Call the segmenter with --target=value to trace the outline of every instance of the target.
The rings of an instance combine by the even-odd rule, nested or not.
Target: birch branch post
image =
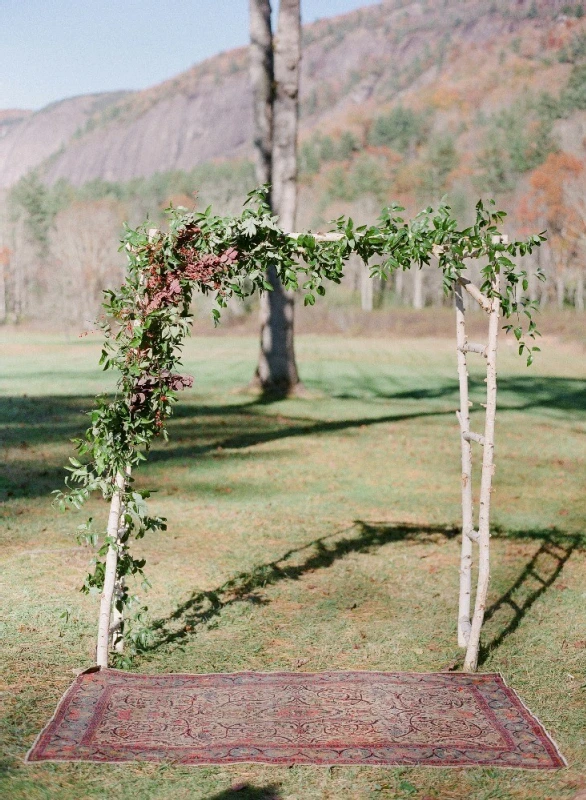
[[[114,490],[111,501],[107,529],[107,536],[110,543],[106,558],[103,589],[101,595],[99,616],[96,663],[100,667],[107,667],[112,632],[116,625],[121,628],[123,620],[119,612],[112,626],[112,603],[116,589],[121,589],[116,577],[121,533],[122,535],[121,518],[123,510],[122,503],[122,496],[125,490],[127,477],[130,473],[130,468],[126,468],[126,475],[120,471],[116,474]]]
[[[482,443],[483,449],[479,510],[478,539],[479,552],[478,559],[478,578],[474,611],[472,618],[464,664],[464,671],[473,672],[477,669],[481,628],[483,624],[490,577],[490,507],[494,469],[494,442],[497,388],[497,371],[496,366],[500,309],[499,286],[499,278],[496,274],[492,284],[493,295],[490,301],[488,340],[486,348],[487,373],[486,384],[486,405],[484,434]]]
[[[490,576],[490,502],[494,469],[494,439],[496,408],[497,377],[496,366],[500,309],[498,274],[492,282],[492,297],[488,297],[466,278],[460,278],[455,287],[457,353],[460,401],[460,408],[457,413],[461,434],[462,486],[462,530],[458,624],[458,645],[466,649],[464,672],[474,672],[477,668],[481,628],[483,623]],[[486,358],[487,364],[485,419],[484,435],[470,430],[470,407],[468,379],[467,356],[469,352],[476,353]],[[468,343],[465,324],[465,307],[462,289],[466,291],[489,314],[488,337],[487,345]],[[478,531],[474,529],[472,482],[472,441],[483,447]],[[472,555],[474,541],[478,544],[478,576],[474,612],[471,619]]]
[[[467,359],[467,341],[465,325],[465,311],[462,285],[458,283],[455,288],[457,357],[460,397],[460,409],[457,415],[461,430],[462,492],[462,531],[458,622],[458,646],[465,648],[468,643],[471,625],[470,620],[472,553],[473,533],[472,464],[471,442],[464,435],[470,428]]]

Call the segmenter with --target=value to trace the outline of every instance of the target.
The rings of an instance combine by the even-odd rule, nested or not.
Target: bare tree
[[[123,276],[123,260],[118,251],[118,241],[120,237],[120,221],[125,213],[115,202],[108,200],[99,201],[75,203],[57,214],[50,235],[50,245],[54,269],[46,294],[46,300],[66,326],[71,324],[76,328],[91,326],[99,309],[103,289],[117,285]]]
[[[278,215],[283,229],[294,230],[297,203],[297,147],[299,80],[299,67],[301,55],[301,33],[300,0],[281,0],[276,38],[272,36],[270,0],[250,0],[250,72],[253,91],[254,117],[254,145],[257,182],[271,184],[269,200],[273,211]],[[267,277],[274,290],[261,297],[260,324],[260,355],[254,382],[263,392],[283,396],[295,393],[300,387],[294,348],[294,295],[283,289],[274,267],[269,267]]]

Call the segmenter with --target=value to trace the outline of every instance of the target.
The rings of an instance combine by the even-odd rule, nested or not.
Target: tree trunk
[[[557,275],[555,280],[557,304],[559,309],[563,309],[565,300],[565,278],[564,273],[560,271]]]
[[[576,311],[583,312],[585,307],[585,281],[583,272],[579,272],[577,279],[576,289],[575,296],[575,307]]]
[[[499,289],[499,277],[496,275],[493,287],[495,294],[490,302],[488,341],[486,348],[487,371],[486,386],[487,384],[485,427],[483,439],[483,455],[480,492],[478,536],[479,554],[478,577],[475,603],[463,669],[466,673],[476,671],[479,655],[480,635],[485,613],[490,577],[490,508],[493,476],[494,472],[494,443],[497,389],[497,371],[496,366],[500,310]]]
[[[361,292],[361,306],[363,311],[372,311],[373,309],[374,283],[369,271],[368,266],[363,264],[361,270],[361,286],[360,284]]]
[[[253,96],[254,140],[255,177],[259,185],[272,184],[273,101],[274,68],[270,0],[250,0],[250,74]]]
[[[399,305],[403,305],[404,281],[404,272],[401,268],[394,273],[395,277],[395,293],[396,301]]]
[[[251,0],[251,79],[253,84],[255,140],[257,180],[262,183],[267,182],[267,169],[271,172],[271,208],[279,216],[281,227],[286,231],[294,231],[297,201],[297,148],[299,69],[301,46],[300,0],[281,0],[277,34],[270,55],[268,49],[270,30],[270,0]],[[254,382],[264,393],[285,396],[296,391],[300,385],[294,350],[294,293],[283,290],[274,268],[269,268],[267,276],[274,290],[261,296],[260,324],[261,328],[259,361]],[[272,99],[272,151],[269,159],[268,135],[271,125],[268,107]],[[274,86],[274,95],[268,90]]]
[[[273,118],[273,203],[275,212],[279,215],[282,228],[287,231],[294,231],[297,202],[297,146],[299,87],[299,70],[301,55],[301,33],[300,0],[281,0],[280,4],[277,34],[274,45],[275,96]]]
[[[424,308],[423,285],[423,272],[422,268],[414,268],[413,271],[414,288],[413,295],[413,308],[418,310]]]
[[[468,373],[466,349],[467,345],[464,299],[461,285],[457,284],[455,288],[457,357],[460,397],[460,409],[457,415],[461,431],[461,453],[462,473],[461,478],[462,500],[462,529],[458,623],[458,645],[463,648],[467,647],[471,626],[470,616],[471,598],[472,537],[473,529],[472,463],[471,442],[464,436],[470,430]]]
[[[112,603],[115,591],[118,556],[118,543],[120,535],[120,519],[122,510],[121,495],[125,488],[126,478],[124,474],[119,472],[116,476],[116,483],[110,506],[110,511],[108,520],[107,535],[111,542],[106,557],[104,584],[101,596],[96,661],[98,666],[107,668],[111,633]]]

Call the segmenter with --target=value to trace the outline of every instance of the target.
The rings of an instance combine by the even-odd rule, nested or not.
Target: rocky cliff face
[[[74,134],[88,122],[94,115],[119,102],[125,93],[107,93],[103,94],[81,96],[51,104],[38,112],[20,111],[0,112],[0,187],[8,187],[29,171],[60,151],[73,141]]]
[[[505,93],[498,93],[499,76],[487,61],[505,42],[518,39],[524,47],[535,50],[534,68],[526,76],[528,81],[550,80],[539,53],[579,20],[560,13],[564,4],[557,0],[482,3],[474,0],[432,0],[410,3],[393,0],[332,19],[319,21],[305,28],[302,77],[302,137],[310,132],[355,127],[389,104],[417,94],[421,103],[442,104],[431,95],[442,88],[442,75],[452,72],[458,60],[467,65],[471,98],[481,90],[493,95],[495,104],[509,102]],[[219,55],[162,84],[141,92],[82,96],[55,103],[38,112],[0,112],[0,188],[10,186],[31,169],[39,166],[50,183],[62,178],[77,186],[96,178],[118,182],[167,170],[187,170],[208,160],[237,158],[249,154],[252,123],[246,52],[242,49]],[[468,103],[463,87],[458,103]],[[506,77],[518,82],[518,74]]]

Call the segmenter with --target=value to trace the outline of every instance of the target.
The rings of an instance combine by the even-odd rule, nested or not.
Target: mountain
[[[547,230],[547,242],[522,263],[527,275],[520,288],[532,300],[583,310],[586,305],[586,22],[584,3],[557,0],[392,0],[305,26],[303,36],[297,227],[316,230],[343,213],[363,222],[372,221],[389,201],[397,201],[411,213],[446,196],[461,225],[469,224],[477,200],[494,198],[508,213],[503,229],[511,238]],[[255,180],[251,160],[252,118],[246,47],[216,56],[159,85],[143,91],[85,96],[64,100],[38,112],[0,111],[0,320],[66,320],[68,325],[85,325],[98,311],[102,288],[120,283],[123,264],[117,249],[122,223],[166,225],[164,209],[170,205],[205,208],[210,203],[218,213],[238,213]],[[446,303],[438,273],[431,267],[405,275],[399,271],[375,301],[382,307]],[[358,262],[348,269],[344,284],[328,294],[328,303],[352,306],[362,285],[364,307],[374,304],[372,283]],[[470,267],[472,279],[482,280],[478,264]]]
[[[506,107],[518,92],[552,90],[563,85],[571,72],[571,63],[560,63],[559,53],[585,26],[578,6],[553,0],[480,1],[476,0],[430,0],[410,3],[394,0],[305,26],[301,86],[301,135],[304,140],[313,134],[351,130],[364,137],[364,128],[378,113],[399,103],[435,112],[435,126],[456,128],[464,122],[470,130],[458,133],[463,152],[475,149],[474,117]],[[40,167],[48,184],[63,178],[76,187],[95,179],[118,182],[172,170],[187,170],[211,160],[241,158],[250,155],[252,120],[246,49],[242,48],[216,56],[159,85],[143,91],[89,95],[63,100],[34,113],[14,111],[0,112],[0,188],[10,186],[32,168]],[[575,150],[576,130],[566,135]]]
[[[0,111],[0,188],[10,186],[26,173],[63,149],[74,140],[76,135],[90,120],[103,113],[110,107],[118,105],[127,93],[122,92],[86,95],[55,102],[37,112],[12,110],[8,111]]]

